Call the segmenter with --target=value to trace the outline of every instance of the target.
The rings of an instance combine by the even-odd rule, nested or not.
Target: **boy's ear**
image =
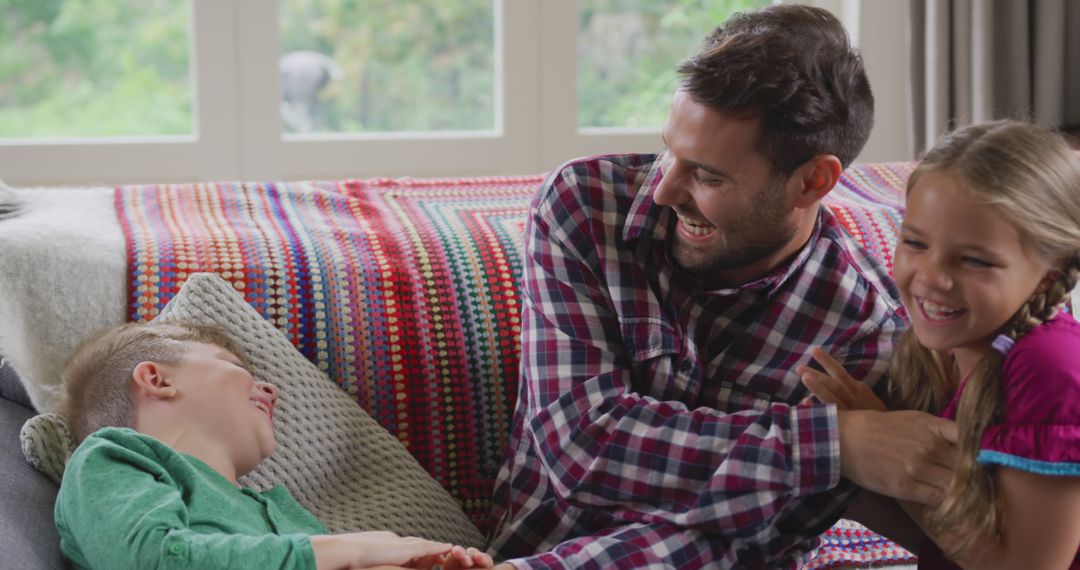
[[[799,190],[796,197],[796,206],[804,208],[814,205],[833,189],[842,174],[843,168],[839,158],[833,155],[818,155],[806,162],[797,169],[793,176],[799,183]]]
[[[145,361],[138,364],[133,371],[133,379],[137,393],[141,392],[153,398],[168,399],[176,396],[176,388],[165,367],[157,363]]]

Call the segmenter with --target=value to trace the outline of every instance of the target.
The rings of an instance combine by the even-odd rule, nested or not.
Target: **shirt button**
[[[630,353],[634,353],[636,350],[636,346],[634,342],[632,341],[626,341],[625,346],[626,350]]]
[[[679,366],[679,370],[684,373],[689,372],[693,368],[693,364],[690,359],[685,359],[680,362]]]
[[[175,544],[170,545],[169,550],[172,554],[178,556],[182,553],[183,549],[182,545],[178,543],[173,543]]]

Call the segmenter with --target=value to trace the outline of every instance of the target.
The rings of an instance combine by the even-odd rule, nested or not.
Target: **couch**
[[[12,368],[5,365],[0,370],[0,482],[0,560],[6,568],[52,569],[65,567],[57,545],[58,537],[50,515],[57,491],[56,485],[24,460],[19,442],[19,435],[22,424],[36,413]]]
[[[0,190],[0,353],[7,357],[0,376],[0,555],[4,568],[62,568],[51,514],[57,486],[25,462],[18,435],[24,421],[56,404],[60,365],[78,341],[95,329],[122,322],[153,320],[193,272],[212,272],[227,281],[302,354],[399,442],[445,490],[482,533],[492,528],[489,497],[507,439],[516,396],[519,320],[517,282],[521,267],[521,236],[529,200],[544,177],[524,177],[141,185],[113,188]],[[849,169],[827,203],[856,238],[889,266],[902,208],[902,189],[912,163],[860,164]],[[856,525],[844,522],[833,530],[808,568],[870,567],[913,562],[910,554]]]

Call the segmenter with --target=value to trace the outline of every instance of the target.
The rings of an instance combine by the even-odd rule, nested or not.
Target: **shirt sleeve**
[[[546,551],[531,556],[508,560],[519,570],[601,570],[631,568],[648,568],[697,567],[702,566],[698,560],[681,562],[671,552],[683,553],[708,549],[703,543],[722,539],[700,533],[688,532],[672,525],[634,523],[593,535],[574,538],[561,543]],[[731,567],[730,561],[706,561],[704,567]]]
[[[188,528],[188,512],[179,488],[164,469],[151,458],[107,440],[95,440],[90,448],[76,452],[68,463],[55,508],[55,515],[64,554],[80,567],[115,570],[149,568],[180,569],[222,569],[243,567],[258,568],[313,569],[315,565],[314,553],[307,535],[247,535],[195,532]]]
[[[1080,476],[1080,329],[1070,318],[1037,328],[1019,341],[1010,352],[1005,362],[1003,372],[1005,380],[1003,422],[988,428],[984,434],[979,459],[983,464],[995,464],[1040,474]]]
[[[587,212],[591,201],[604,199],[574,180],[572,172],[565,170],[551,179],[535,202],[527,228],[523,279],[522,404],[525,408],[524,437],[531,441],[559,498],[581,509],[602,509],[625,522],[662,522],[735,537],[750,537],[767,525],[792,498],[835,488],[840,478],[838,433],[835,407],[774,405],[727,415],[709,407],[688,408],[683,402],[658,400],[631,389],[631,361],[624,351],[619,322],[602,269],[607,245],[594,237],[606,221]]]

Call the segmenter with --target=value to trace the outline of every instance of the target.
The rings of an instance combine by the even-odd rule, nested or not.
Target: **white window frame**
[[[194,134],[185,136],[91,137],[48,139],[0,139],[0,178],[11,185],[102,184],[223,180],[238,178],[238,135],[233,118],[236,102],[235,63],[230,43],[235,21],[232,3],[228,1],[193,0],[189,53],[191,58]]]
[[[399,133],[374,133],[362,135],[282,135],[277,96],[278,37],[276,3],[263,0],[238,0],[239,21],[246,23],[238,30],[239,58],[247,64],[241,70],[240,91],[242,100],[241,159],[246,178],[281,180],[385,176],[473,176],[542,173],[573,157],[604,152],[654,151],[660,147],[659,130],[578,129],[576,82],[578,0],[495,0],[496,126],[489,132]],[[275,92],[274,98],[260,97],[258,93]]]
[[[496,64],[495,129],[479,132],[387,133],[324,135],[282,135],[279,101],[278,57],[280,48],[276,0],[191,0],[191,82],[194,88],[194,136],[59,139],[53,140],[0,140],[0,178],[13,185],[106,184],[232,180],[291,180],[412,176],[437,177],[533,174],[549,171],[565,160],[590,154],[657,151],[661,146],[659,129],[582,129],[577,126],[577,28],[579,0],[494,0]],[[848,26],[864,27],[869,22],[865,13]],[[879,111],[882,107],[882,88],[875,84]]]

